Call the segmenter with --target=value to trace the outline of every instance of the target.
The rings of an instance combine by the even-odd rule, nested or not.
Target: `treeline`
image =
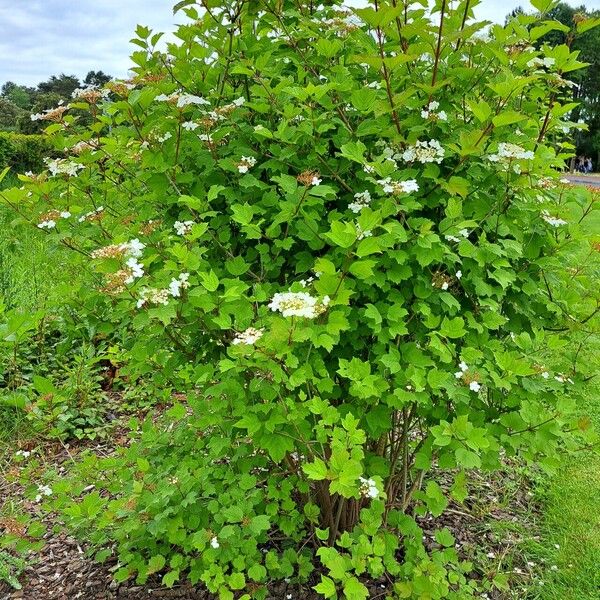
[[[48,125],[44,121],[31,121],[31,115],[53,108],[61,103],[68,103],[74,91],[79,88],[90,86],[103,86],[112,78],[102,71],[89,71],[83,81],[73,75],[61,74],[57,76],[53,75],[48,80],[41,82],[35,87],[20,85],[10,81],[3,84],[0,90],[0,131],[6,131],[24,134],[34,134],[39,133]]]

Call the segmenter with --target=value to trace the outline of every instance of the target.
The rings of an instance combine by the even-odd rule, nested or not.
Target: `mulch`
[[[152,578],[144,585],[136,585],[134,581],[116,583],[112,577],[116,560],[110,559],[100,565],[86,554],[84,545],[57,526],[55,515],[46,515],[43,519],[47,527],[44,547],[33,555],[20,580],[23,586],[22,590],[13,590],[6,584],[0,581],[0,600],[100,600],[166,598],[186,600],[216,600],[214,596],[201,587],[184,584],[167,589],[160,585],[160,577]],[[436,547],[434,536],[436,530],[446,526],[455,537],[457,550],[461,558],[472,559],[474,555],[503,556],[509,553],[510,549],[523,541],[518,534],[505,535],[500,540],[489,525],[491,521],[518,522],[531,512],[531,498],[525,483],[517,478],[511,464],[496,476],[473,473],[468,485],[473,492],[464,504],[451,503],[442,517],[434,518],[429,515],[417,518],[424,531],[424,544],[430,549]],[[270,587],[268,600],[316,600],[320,598],[308,586],[281,583]],[[0,498],[14,500],[38,517],[36,505],[23,500],[22,489],[17,482],[0,479]],[[59,473],[79,449],[57,447],[45,458]],[[386,592],[385,587],[381,582],[369,582],[370,598],[383,598]],[[93,445],[88,443],[84,445],[102,454],[110,453],[112,449],[106,443]],[[445,472],[441,477],[441,487],[448,488],[451,484],[450,478]],[[498,499],[511,489],[508,504]],[[492,599],[503,598],[498,591],[488,595]],[[485,571],[479,570],[478,577],[486,577]]]

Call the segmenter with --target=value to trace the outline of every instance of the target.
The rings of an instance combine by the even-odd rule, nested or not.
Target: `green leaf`
[[[269,530],[271,526],[269,517],[266,515],[258,515],[253,517],[248,525],[249,531],[255,535],[258,535],[265,531]]]
[[[451,547],[455,544],[455,539],[448,528],[444,528],[435,532],[435,540],[440,544],[445,547]]]
[[[149,575],[157,572],[163,569],[166,563],[165,557],[161,555],[153,555],[148,562],[147,574]]]
[[[229,587],[233,590],[239,590],[243,589],[246,585],[246,580],[244,574],[240,572],[231,574],[228,578]]]
[[[312,463],[308,463],[304,464],[302,468],[305,474],[312,480],[317,480],[317,481],[326,479],[328,470],[326,464],[320,458],[316,457]]]
[[[347,248],[353,245],[357,238],[356,229],[352,223],[344,223],[340,221],[334,221],[331,226],[331,231],[325,235],[334,244],[343,248]]]
[[[362,142],[358,141],[356,142],[349,142],[341,146],[341,155],[350,160],[362,164],[364,163],[364,154],[366,150],[366,146]]]
[[[163,585],[169,588],[175,584],[179,578],[179,569],[175,569],[170,571],[163,576],[162,581]]]
[[[210,292],[216,291],[219,285],[219,280],[217,276],[213,270],[208,273],[200,273],[201,282],[203,286]]]
[[[326,598],[336,597],[336,587],[332,579],[321,574],[321,579],[320,583],[316,585],[313,589]]]
[[[344,582],[344,590],[345,596],[347,600],[366,600],[369,596],[368,590],[365,585],[360,582],[356,577],[351,577]]]
[[[504,111],[494,117],[492,121],[495,127],[500,127],[510,125],[521,121],[527,118],[526,115],[524,115],[515,111]]]

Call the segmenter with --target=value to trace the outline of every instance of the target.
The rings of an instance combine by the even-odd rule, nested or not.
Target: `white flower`
[[[449,288],[449,283],[446,281],[444,281],[441,286],[441,289],[445,291],[446,290]]]
[[[31,454],[31,452],[30,451],[18,450],[15,454],[15,456],[23,457],[24,458],[28,458]]]
[[[567,224],[567,221],[551,215],[544,209],[541,214],[542,219],[552,226],[557,227]]]
[[[53,159],[45,158],[44,161],[52,176],[63,174],[72,177],[77,176],[79,170],[84,169],[84,165],[65,159]]]
[[[496,154],[492,154],[488,156],[488,161],[504,163],[514,160],[529,160],[535,157],[534,151],[528,151],[518,145],[510,143],[502,142],[498,144],[498,150]]]
[[[449,241],[456,242],[460,242],[460,239],[457,237],[453,235],[445,235],[445,239],[446,239]]]
[[[254,345],[262,336],[264,332],[264,328],[258,329],[253,327],[249,327],[243,332],[237,333],[232,343],[234,345],[244,344],[245,345]]]
[[[447,121],[447,114],[444,110],[436,112],[439,107],[439,102],[435,101],[431,101],[425,109],[421,111],[421,115],[423,119],[439,120],[443,121]]]
[[[365,189],[365,191],[354,194],[355,201],[349,204],[348,207],[351,211],[358,214],[361,210],[369,205],[371,201],[371,197],[369,191]]]
[[[182,123],[182,127],[188,131],[192,131],[199,127],[199,124],[193,121],[187,121]]]
[[[170,139],[172,137],[172,133],[171,132],[167,132],[160,136],[157,136],[157,140],[161,143],[163,143]]]
[[[325,310],[325,302],[319,303],[317,298],[315,298],[306,292],[284,292],[275,294],[268,306],[273,311],[279,311],[284,317],[297,316],[308,318],[315,318]]]
[[[188,221],[180,222],[182,221],[176,221],[173,226],[175,230],[177,235],[182,236],[186,235],[191,229],[194,224],[194,221]]]
[[[467,364],[463,361],[462,360],[459,364],[459,369],[463,372],[469,371],[468,370],[469,368]]]
[[[49,486],[45,485],[38,484],[38,493],[35,498],[35,502],[40,502],[44,496],[48,496],[52,495],[52,490]]]
[[[236,99],[231,103],[237,107],[243,106],[242,105],[245,103],[246,99],[242,96],[241,96]]]
[[[311,179],[311,183],[314,187],[315,186],[319,185],[322,181],[322,179],[316,176],[315,176]]]
[[[549,378],[549,372],[547,371],[543,371],[541,374],[542,378],[547,379]]]
[[[427,141],[416,141],[415,146],[410,146],[402,153],[401,158],[407,162],[412,162],[416,161],[422,163],[441,163],[445,155],[445,151],[437,140],[433,139]]]
[[[125,279],[125,283],[129,284],[133,283],[136,278],[141,278],[144,273],[143,265],[139,263],[135,257],[132,257],[127,260],[126,264],[129,270],[129,276]]]
[[[481,387],[481,385],[476,381],[472,381],[469,385],[470,390],[475,392],[479,392]]]
[[[362,230],[362,229],[359,224],[356,224],[357,235],[357,239],[359,240],[363,240],[364,238],[371,237],[372,235],[372,231],[370,230]]]
[[[216,536],[211,539],[210,544],[212,548],[217,549],[221,546],[220,545]]]
[[[365,165],[364,164],[363,169],[367,174],[371,174],[374,173],[375,170],[373,166],[369,165]]]
[[[198,96],[184,93],[179,95],[177,99],[177,103],[176,104],[178,108],[182,108],[189,105],[193,104],[200,105],[210,105],[210,102],[203,98]]]
[[[136,238],[126,243],[127,251],[128,255],[132,257],[137,258],[141,256],[145,247],[147,247],[138,239]]]
[[[51,219],[40,222],[37,226],[38,228],[42,229],[46,228],[47,229],[51,229],[56,227],[56,221]]]
[[[460,270],[459,269],[456,273],[456,278],[460,280],[462,277],[462,271]]]
[[[462,228],[458,233],[465,238],[468,238],[470,234],[470,232],[466,229]]]
[[[256,158],[249,156],[242,156],[240,162],[237,166],[239,172],[243,174],[248,172],[250,168],[256,164]]]
[[[61,212],[60,213],[60,217],[66,219],[71,217],[71,213],[68,211],[63,211]]]
[[[382,186],[385,193],[394,194],[415,192],[419,190],[419,187],[415,179],[400,181],[393,181],[389,176],[384,179],[378,180],[377,183]]]
[[[377,498],[380,492],[379,491],[374,480],[369,478],[368,479],[361,477],[359,479],[361,484],[359,489],[360,493],[363,497],[373,498]]]
[[[181,297],[181,289],[187,289],[189,286],[189,273],[181,273],[178,278],[173,278],[169,285],[169,293],[174,297]]]

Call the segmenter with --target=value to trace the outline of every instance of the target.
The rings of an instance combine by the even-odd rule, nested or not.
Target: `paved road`
[[[567,174],[566,177],[568,179],[572,182],[586,185],[596,187],[600,187],[600,176],[586,176],[575,174]]]

